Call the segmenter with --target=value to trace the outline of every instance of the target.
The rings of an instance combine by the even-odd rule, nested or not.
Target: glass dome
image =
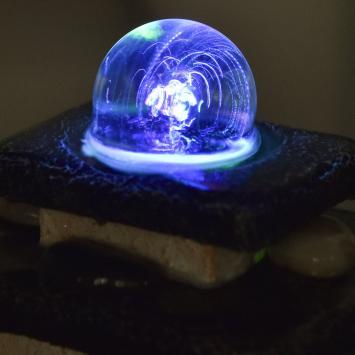
[[[167,19],[149,23],[134,29],[118,41],[107,54],[99,69],[93,91],[93,121],[85,136],[83,150],[86,155],[94,157],[113,168],[119,170],[150,173],[189,169],[207,169],[234,164],[252,155],[259,147],[259,136],[254,126],[254,120],[256,108],[256,90],[252,73],[246,60],[238,48],[225,36],[211,27],[194,21],[179,19]]]

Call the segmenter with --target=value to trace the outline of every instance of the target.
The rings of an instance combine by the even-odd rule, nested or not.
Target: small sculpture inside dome
[[[257,151],[260,143],[259,135],[254,125],[256,106],[256,90],[252,73],[245,58],[236,46],[225,36],[208,26],[194,21],[178,19],[169,19],[152,22],[139,27],[129,33],[116,43],[103,60],[98,72],[93,92],[93,121],[85,136],[83,150],[86,155],[91,156],[117,170],[149,173],[198,169],[208,169],[234,164],[249,157]]]
[[[169,140],[168,144],[175,152],[180,151],[185,151],[189,146],[189,141],[187,137],[183,135],[184,130],[189,128],[194,120],[196,120],[195,115],[191,114],[190,109],[197,105],[197,100],[191,89],[188,85],[177,80],[171,80],[165,87],[160,84],[149,93],[145,103],[149,107],[151,107],[151,113],[152,117],[164,116],[169,118]],[[204,102],[201,99],[199,106]]]

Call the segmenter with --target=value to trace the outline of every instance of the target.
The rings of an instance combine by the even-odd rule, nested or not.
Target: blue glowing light
[[[126,35],[113,46],[104,59],[98,71],[93,94],[93,122],[84,139],[83,152],[118,170],[148,173],[198,169],[207,169],[234,164],[249,157],[257,151],[260,143],[259,135],[253,125],[256,108],[256,90],[252,73],[245,58],[236,46],[225,36],[208,26],[194,21],[178,19],[169,19],[152,22],[139,27]]]

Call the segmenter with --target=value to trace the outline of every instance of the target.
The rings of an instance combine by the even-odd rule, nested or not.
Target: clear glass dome
[[[253,125],[256,108],[256,91],[253,76],[247,61],[237,47],[225,36],[211,27],[194,21],[179,19],[168,19],[152,22],[141,26],[130,32],[117,42],[105,57],[98,71],[93,94],[93,121],[86,135],[83,151],[115,169],[144,172],[163,172],[167,169],[181,169],[212,168],[237,162],[250,156],[258,149],[259,141],[258,134]]]

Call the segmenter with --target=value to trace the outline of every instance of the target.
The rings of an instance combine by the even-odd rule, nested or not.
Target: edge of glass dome
[[[258,130],[255,126],[251,131],[248,136],[239,138],[231,142],[229,150],[221,152],[205,154],[153,153],[135,152],[105,145],[93,136],[90,129],[86,132],[82,147],[82,151],[85,156],[94,158],[115,170],[132,173],[161,173],[165,174],[169,173],[196,170],[206,170],[222,168],[229,168],[238,164],[253,156],[258,151],[261,144],[261,138]]]
[[[96,78],[93,91],[93,109],[97,110],[95,98],[98,90],[97,83],[102,68],[108,55],[123,41],[138,29],[148,25],[165,21],[179,21],[189,23],[192,25],[201,25],[210,29],[216,32],[234,45],[239,55],[243,58],[247,71],[250,75],[254,88],[254,97],[255,105],[251,124],[252,126],[248,136],[242,136],[234,141],[235,145],[233,149],[219,153],[199,154],[188,154],[151,153],[135,152],[105,145],[91,134],[91,129],[97,119],[96,114],[85,136],[82,148],[84,155],[95,158],[102,163],[116,170],[137,173],[166,173],[168,168],[169,172],[178,171],[205,170],[219,168],[227,168],[238,164],[254,155],[258,150],[261,144],[261,138],[257,129],[254,125],[257,105],[257,95],[255,81],[253,73],[246,58],[236,44],[220,31],[206,24],[193,20],[178,18],[169,18],[152,21],[137,27],[120,38],[110,49],[106,54],[100,65]]]
[[[251,72],[251,69],[244,55],[237,45],[229,38],[223,33],[217,29],[206,24],[198,21],[188,19],[180,18],[168,18],[166,19],[162,19],[151,21],[134,28],[121,37],[120,39],[113,44],[111,48],[107,51],[105,56],[100,65],[99,70],[101,69],[103,63],[104,63],[107,56],[119,43],[131,36],[134,32],[146,26],[148,26],[157,23],[171,21],[179,21],[197,25],[201,25],[206,27],[216,32],[230,42],[235,46],[238,53],[244,58],[247,65]],[[153,38],[151,39],[146,38],[146,40],[153,40]]]
[[[201,25],[209,28],[212,30],[217,32],[223,37],[234,45],[238,53],[244,58],[246,67],[248,68],[255,88],[255,110],[254,114],[255,114],[257,105],[257,95],[255,81],[253,73],[246,58],[242,52],[236,44],[229,38],[223,33],[217,29],[201,22],[193,20],[181,18],[167,18],[165,19],[161,19],[148,22],[137,27],[128,32],[112,45],[112,46],[106,53],[103,60],[101,61],[97,75],[95,81],[93,89],[93,99],[92,104],[95,110],[97,109],[96,104],[95,96],[97,90],[96,86],[102,68],[108,55],[113,51],[116,46],[121,42],[127,38],[135,31],[145,26],[148,26],[152,24],[161,22],[166,21],[175,21],[188,22],[186,23]],[[254,117],[253,120],[254,122]]]

